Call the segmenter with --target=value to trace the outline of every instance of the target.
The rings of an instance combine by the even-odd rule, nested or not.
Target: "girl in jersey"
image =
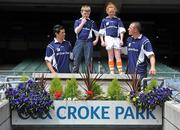
[[[123,45],[123,40],[124,34],[126,31],[122,22],[121,19],[116,16],[117,9],[115,5],[113,3],[109,2],[106,7],[106,12],[108,15],[106,18],[102,19],[102,20],[99,32],[101,41],[101,45],[105,47],[108,53],[108,63],[109,69],[111,74],[114,74],[114,65],[115,67],[114,56],[116,60],[116,64],[119,74],[122,74],[122,62],[120,54],[121,45]]]

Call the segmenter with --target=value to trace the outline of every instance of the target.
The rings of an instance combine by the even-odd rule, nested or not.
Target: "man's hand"
[[[151,67],[149,71],[149,74],[152,75],[156,75],[156,69],[152,67]]]
[[[52,72],[53,77],[54,76],[57,76],[57,73],[56,72]]]
[[[150,56],[150,67],[151,65],[149,72],[150,75],[155,75],[156,74],[155,63],[155,55],[154,54]]]

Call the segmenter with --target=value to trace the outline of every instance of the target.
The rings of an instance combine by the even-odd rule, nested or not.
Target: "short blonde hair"
[[[110,2],[108,2],[106,6],[106,11],[107,13],[109,8],[114,8],[117,13],[117,8],[114,3]]]
[[[89,11],[90,12],[91,11],[91,7],[87,5],[83,5],[81,8],[81,11]]]

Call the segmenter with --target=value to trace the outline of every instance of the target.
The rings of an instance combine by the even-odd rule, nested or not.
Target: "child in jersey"
[[[114,56],[116,60],[116,64],[119,74],[122,74],[122,62],[120,54],[121,45],[123,45],[123,40],[124,34],[126,31],[121,20],[121,19],[116,16],[117,9],[116,7],[113,3],[109,2],[106,7],[106,12],[108,15],[106,18],[102,19],[102,20],[99,32],[101,41],[101,45],[105,47],[108,53],[108,63],[109,69],[111,74],[114,74],[114,69],[115,65],[114,58]]]
[[[82,17],[79,19],[75,21],[74,26],[74,30],[76,34],[76,41],[75,45],[73,49],[74,61],[73,71],[74,73],[78,73],[79,72],[79,68],[81,61],[82,56],[84,56],[85,62],[85,63],[88,67],[91,72],[92,72],[92,62],[93,50],[93,46],[97,44],[98,40],[98,30],[94,21],[89,18],[91,10],[90,6],[86,5],[83,5],[81,8],[81,13]],[[93,42],[93,32],[94,32],[96,38]]]

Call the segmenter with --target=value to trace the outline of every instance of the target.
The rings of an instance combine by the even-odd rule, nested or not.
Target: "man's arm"
[[[46,60],[46,64],[51,73],[55,74],[56,72],[53,68],[53,67],[50,62]]]
[[[150,67],[149,74],[154,75],[156,74],[155,64],[156,60],[155,59],[155,55],[154,54],[149,57],[150,61]]]

